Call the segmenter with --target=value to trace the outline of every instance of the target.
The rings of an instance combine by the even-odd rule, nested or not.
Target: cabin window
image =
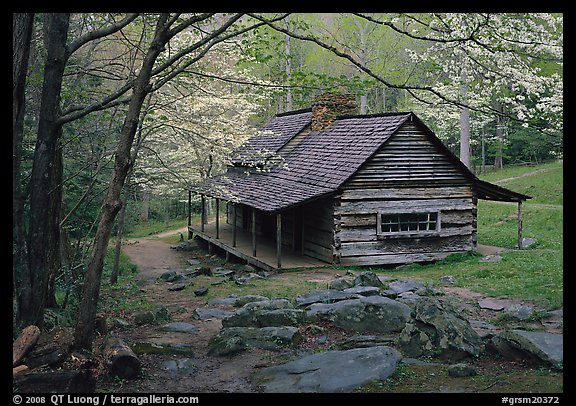
[[[426,212],[422,213],[378,213],[378,236],[385,236],[413,234],[435,234],[440,230],[439,212]]]

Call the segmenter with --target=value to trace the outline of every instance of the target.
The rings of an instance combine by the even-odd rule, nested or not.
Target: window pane
[[[381,233],[413,232],[420,231],[435,231],[438,223],[438,212],[431,212],[429,213],[413,213],[391,214],[381,214],[380,221],[381,219]]]

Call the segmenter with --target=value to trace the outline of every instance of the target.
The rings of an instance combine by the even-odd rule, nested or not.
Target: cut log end
[[[110,338],[106,341],[104,354],[108,364],[108,369],[110,374],[124,379],[132,379],[138,376],[141,369],[141,364],[139,359],[127,344],[122,340],[118,338]]]

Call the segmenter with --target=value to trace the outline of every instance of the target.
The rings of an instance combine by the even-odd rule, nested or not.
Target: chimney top
[[[311,127],[312,131],[320,131],[329,127],[335,120],[339,116],[353,114],[356,112],[357,106],[355,100],[355,96],[351,94],[345,94],[325,93],[315,98],[312,105],[312,112]]]

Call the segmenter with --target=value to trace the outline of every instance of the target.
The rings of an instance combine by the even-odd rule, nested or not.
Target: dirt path
[[[147,378],[124,382],[117,390],[123,392],[237,392],[248,393],[257,391],[248,381],[249,375],[262,361],[268,352],[259,350],[246,351],[232,358],[208,356],[208,340],[222,327],[220,319],[194,320],[193,313],[196,308],[206,306],[206,300],[190,296],[190,291],[167,291],[167,283],[155,283],[156,279],[168,270],[181,270],[185,268],[186,260],[191,257],[190,253],[171,249],[169,243],[151,238],[129,240],[122,249],[139,268],[138,279],[148,302],[164,306],[171,312],[173,322],[183,322],[192,324],[199,329],[196,334],[161,331],[160,326],[150,325],[135,327],[123,332],[124,337],[128,342],[151,341],[163,344],[188,345],[193,355],[180,356],[170,355],[140,355]],[[173,365],[187,361],[192,367],[186,370],[174,370]],[[220,307],[224,310],[232,310],[231,306],[210,306]],[[173,231],[165,234],[170,235],[177,233]]]

